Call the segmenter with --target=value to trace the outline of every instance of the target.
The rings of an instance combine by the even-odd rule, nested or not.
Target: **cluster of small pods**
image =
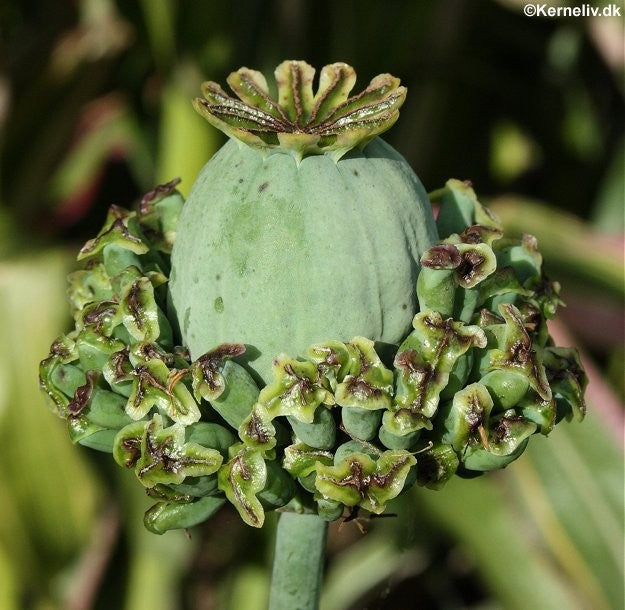
[[[246,349],[241,343],[222,344],[193,361],[180,343],[174,315],[168,315],[167,283],[177,220],[184,202],[173,181],[147,194],[135,212],[112,206],[102,231],[79,251],[85,267],[69,275],[69,297],[75,321],[75,330],[58,338],[40,367],[40,383],[55,412],[66,420],[72,441],[111,454],[120,466],[131,469],[156,503],[145,515],[145,525],[155,533],[192,526],[205,520],[229,500],[247,524],[260,528],[266,510],[279,509],[316,513],[332,521],[360,507],[377,514],[385,511],[388,502],[417,483],[437,490],[454,475],[471,476],[506,466],[523,452],[532,434],[548,434],[561,419],[583,418],[586,379],[575,350],[553,346],[546,326],[559,304],[558,286],[545,278],[535,238],[509,239],[467,183],[451,180],[431,198],[439,208],[437,223],[441,241],[423,254],[417,288],[419,306],[411,331],[400,346],[378,345],[364,337],[313,344],[306,354],[275,357],[273,382],[261,388],[252,371],[236,360]]]

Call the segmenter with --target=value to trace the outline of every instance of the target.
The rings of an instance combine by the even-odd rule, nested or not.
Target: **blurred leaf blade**
[[[166,85],[162,96],[160,134],[157,165],[157,182],[164,183],[176,177],[181,177],[180,191],[186,196],[200,170],[216,151],[221,143],[221,136],[198,115],[193,108],[190,100],[199,93],[199,85],[202,79],[192,66],[188,65],[180,69],[172,80]]]
[[[335,557],[326,576],[321,602],[321,610],[341,610],[354,607],[370,591],[380,586],[393,577],[410,575],[423,569],[426,563],[423,552],[416,548],[400,549],[397,545],[389,544],[388,532],[384,529],[367,535]]]
[[[510,473],[519,489],[523,500],[557,561],[592,602],[592,608],[614,608],[623,606],[623,515],[625,511],[623,500],[623,449],[615,446],[597,416],[591,411],[584,423],[581,433],[578,426],[568,426],[563,430],[558,430],[548,439],[538,438],[528,451],[529,458]]]
[[[12,78],[20,85],[11,93],[16,97],[9,102],[8,114],[1,144],[3,177],[2,192],[5,204],[10,205],[17,217],[36,212],[47,201],[42,195],[42,185],[46,185],[70,146],[77,118],[86,104],[101,93],[117,59],[129,47],[132,36],[128,24],[117,16],[114,2],[110,0],[82,0],[78,4],[74,22],[67,23],[67,29],[43,37],[34,49],[33,64],[21,66],[19,52],[14,60]],[[32,41],[28,39],[30,22],[28,14],[15,16],[17,24],[12,24],[19,31],[20,26],[25,27],[26,49]],[[44,23],[41,29],[45,31],[50,24]]]
[[[270,582],[270,575],[269,571],[259,566],[249,565],[243,565],[235,573],[228,587],[228,598],[227,605],[225,610],[264,610],[267,606],[269,598]]]
[[[517,235],[528,233],[535,236],[538,240],[540,250],[552,275],[560,280],[567,280],[572,284],[582,284],[586,291],[604,291],[621,300],[625,295],[625,286],[623,280],[625,270],[621,247],[616,241],[612,244],[602,234],[590,232],[580,219],[568,213],[550,207],[543,203],[514,196],[507,196],[494,199],[490,208],[501,218],[506,234]]]
[[[598,230],[608,234],[621,233],[625,230],[625,196],[624,192],[625,176],[625,142],[622,142],[606,172],[593,207],[592,216],[594,227]]]
[[[92,123],[68,153],[51,179],[50,190],[52,200],[60,202],[62,206],[67,206],[68,200],[74,199],[86,191],[92,190],[94,184],[103,170],[107,160],[116,156],[123,155],[133,169],[133,173],[138,183],[145,188],[149,187],[152,175],[149,151],[144,141],[138,123],[123,100],[109,97],[94,102],[91,107]]]
[[[175,17],[175,9],[179,3],[168,0],[162,0],[157,3],[150,0],[141,0],[141,6],[148,31],[153,54],[159,70],[164,71],[170,65],[174,58],[176,46],[174,29]]]
[[[172,610],[181,607],[180,583],[196,546],[195,541],[187,537],[182,530],[173,530],[161,535],[156,535],[148,531],[143,525],[143,513],[154,503],[137,483],[134,472],[116,469],[115,473],[118,484],[122,492],[123,516],[130,544],[129,555],[129,566],[124,603],[125,610],[134,610],[138,608],[149,608],[153,610]]]
[[[576,593],[549,562],[547,557],[529,542],[514,511],[510,506],[503,490],[492,477],[467,480],[453,480],[440,493],[420,488],[415,495],[415,500],[425,508],[430,516],[458,540],[477,564],[480,574],[500,604],[505,608],[523,610],[530,608],[540,608],[544,610],[567,608],[580,608]]]
[[[46,586],[40,575],[58,569],[76,554],[87,539],[101,495],[100,483],[77,448],[68,443],[65,427],[60,420],[51,419],[36,381],[38,362],[65,323],[66,315],[64,287],[70,260],[64,251],[56,251],[0,263],[0,313],[5,324],[5,340],[0,355],[0,368],[10,372],[10,383],[1,387],[8,406],[1,420],[0,439],[3,449],[3,459],[0,465],[1,475],[7,483],[7,501],[13,503],[22,535],[19,541],[12,532],[13,540],[32,548],[31,564],[20,564],[29,585]],[[23,555],[20,549],[7,548],[10,554]]]
[[[6,610],[18,610],[18,588],[16,580],[15,572],[13,568],[13,562],[0,545],[0,607]]]

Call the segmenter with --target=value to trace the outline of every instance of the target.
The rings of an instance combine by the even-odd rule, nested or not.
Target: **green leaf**
[[[624,562],[623,549],[623,449],[610,432],[597,407],[591,410],[583,425],[562,425],[547,438],[541,437],[533,438],[524,457],[507,472],[511,490],[528,522],[524,526],[534,528],[533,537],[566,583],[581,605],[591,608],[610,609],[622,606]]]
[[[150,280],[146,276],[124,286],[121,296],[120,307],[124,326],[135,340],[140,341],[152,342],[157,340],[160,334],[158,310],[154,295],[154,289]]]
[[[264,453],[274,448],[276,444],[276,440],[275,436],[276,432],[275,428],[271,422],[272,418],[267,409],[262,403],[256,403],[252,409],[251,413],[243,422],[239,428],[239,436],[245,445],[249,447],[260,451]]]
[[[472,440],[480,440],[479,435],[486,439],[485,427],[487,427],[493,405],[493,401],[486,387],[480,383],[475,383],[467,386],[462,390],[456,393],[452,402],[448,403],[442,407],[438,419],[445,431],[442,436],[441,441],[452,446],[455,451],[462,452]]]
[[[95,238],[87,241],[80,251],[78,256],[78,260],[83,260],[94,256],[102,252],[105,246],[109,244],[115,244],[131,251],[136,254],[146,254],[149,250],[149,246],[142,241],[139,231],[135,212],[130,212],[120,207],[114,205],[109,208],[109,212],[104,226]]]
[[[143,421],[139,421],[127,425],[118,432],[115,438],[113,450],[113,457],[118,465],[125,468],[134,468],[141,454],[141,445],[147,422]]]
[[[533,348],[532,342],[520,316],[520,311],[512,304],[501,304],[498,309],[505,321],[505,325],[497,325],[490,328],[497,337],[497,348],[488,351],[489,361],[488,370],[502,370],[524,374],[531,388],[545,401],[551,401],[552,394],[540,356]]]
[[[318,365],[317,367],[321,374],[329,380],[333,390],[335,390],[337,384],[342,382],[352,366],[352,359],[350,353],[346,344],[338,341],[331,341],[310,346],[307,353],[309,358]]]
[[[76,346],[81,366],[83,370],[96,370],[101,371],[113,354],[124,349],[125,345],[123,341],[112,337],[108,337],[91,329],[85,328],[79,332],[76,338]]]
[[[511,267],[520,282],[524,286],[532,282],[537,282],[541,279],[542,257],[538,249],[538,243],[535,237],[527,234],[523,234],[520,244],[498,249],[496,253],[497,259],[497,265],[500,267]]]
[[[267,472],[265,461],[259,451],[245,447],[240,447],[229,461],[221,467],[218,474],[219,488],[224,491],[228,499],[236,508],[244,522],[250,526],[259,528],[263,525],[265,516],[263,508],[256,495],[265,487]]]
[[[68,442],[66,424],[47,414],[36,381],[35,372],[42,354],[46,353],[52,340],[68,322],[64,279],[71,265],[71,260],[65,251],[48,250],[40,253],[0,263],[0,312],[5,325],[0,350],[0,443],[2,447],[2,459],[0,463],[0,486],[2,493],[0,516],[0,546],[10,557],[20,597],[32,595],[35,601],[52,577],[74,560],[87,543],[101,502],[101,481],[86,459],[85,453]],[[73,340],[67,337],[54,342],[53,353],[59,364],[66,364],[77,359]]]
[[[536,424],[516,415],[514,411],[510,410],[499,416],[494,417],[490,420],[486,438],[478,441],[473,439],[462,452],[461,461],[464,467],[470,470],[487,471],[502,468],[512,461],[517,459],[525,449],[528,439],[536,430]]]
[[[453,234],[460,234],[468,228],[474,225],[479,224],[501,230],[501,225],[493,213],[479,203],[476,195],[470,183],[454,179],[449,179],[444,188],[429,195],[433,203],[440,203],[440,210],[436,222],[439,234],[442,239],[446,238]]]
[[[18,584],[15,571],[9,558],[2,547],[0,547],[0,606],[5,610],[18,610],[19,606],[18,602],[19,598],[18,593]]]
[[[397,450],[384,452],[375,460],[363,453],[353,453],[335,466],[317,465],[316,488],[325,497],[340,502],[348,506],[359,505],[372,512],[379,514],[384,511],[388,502],[399,494],[403,488],[409,470],[417,461],[408,451]]]
[[[181,371],[169,370],[166,364],[160,359],[154,359],[136,367],[133,372],[134,377],[132,390],[127,402],[126,411],[134,420],[144,418],[154,406],[163,411],[174,421],[185,425],[193,423],[200,419],[200,410],[191,393],[180,379]]]
[[[543,548],[538,533],[533,529],[529,530],[535,535],[528,535],[526,514],[513,501],[504,485],[498,485],[500,478],[488,477],[466,480],[455,477],[440,491],[433,494],[431,490],[415,488],[414,501],[438,527],[447,532],[476,563],[481,578],[501,606],[513,610],[525,610],[529,608],[539,608],[547,610],[558,610],[576,607],[579,601],[575,587],[562,579],[562,575]],[[517,472],[520,462],[503,474]]]
[[[110,280],[106,270],[102,263],[97,263],[89,266],[89,268],[75,271],[71,273],[67,276],[69,301],[75,311],[80,311],[88,303],[95,301],[108,300],[113,297],[113,292]]]
[[[507,235],[520,235],[527,233],[535,236],[540,244],[542,254],[547,264],[547,272],[569,286],[575,286],[587,293],[595,291],[603,291],[611,296],[622,300],[625,293],[623,277],[625,271],[621,247],[611,249],[606,246],[605,234],[590,232],[583,221],[570,213],[556,209],[540,202],[510,197],[502,197],[493,202],[492,207],[501,218]]]
[[[305,477],[315,471],[318,463],[325,465],[333,465],[333,455],[331,452],[318,449],[309,446],[304,443],[297,443],[288,446],[284,449],[283,468],[294,477]]]
[[[161,73],[166,73],[167,69],[174,60],[176,52],[176,34],[175,30],[176,18],[176,4],[168,0],[162,3],[157,7],[152,3],[145,0],[140,1],[142,16],[141,21],[146,29],[148,34],[151,50],[151,54]]]
[[[361,337],[356,337],[346,345],[350,360],[349,372],[337,386],[335,392],[335,399],[337,404],[343,407],[354,407],[373,410],[389,408],[391,406],[393,387],[393,373],[385,367],[374,349],[374,341]]]
[[[450,319],[444,320],[438,312],[426,311],[416,315],[413,322],[414,330],[401,345],[395,358],[394,364],[397,370],[396,379],[396,391],[392,409],[384,414],[383,421],[389,431],[401,437],[423,428],[431,429],[430,419],[437,411],[441,391],[446,387],[451,372],[457,360],[473,346],[483,347],[486,343],[486,338],[482,330],[476,326],[468,326]]]
[[[417,451],[417,481],[419,485],[435,490],[442,489],[453,476],[455,474],[459,464],[459,460],[456,453],[450,445],[437,443]]]
[[[144,195],[141,200],[138,215],[142,229],[154,249],[171,255],[179,218],[185,200],[176,188],[180,182],[179,177],[156,187]]]
[[[193,97],[197,89],[197,83],[201,81],[201,74],[197,65],[192,61],[185,60],[174,66],[167,79],[163,81],[159,97],[160,104],[159,121],[157,130],[158,138],[156,159],[152,169],[156,166],[156,178],[158,182],[167,183],[177,176],[181,178],[179,189],[183,195],[187,196],[196,177],[207,160],[211,158],[223,142],[221,135],[215,129],[207,129],[204,121],[197,113],[189,102]],[[158,238],[146,231],[151,242],[162,252],[169,252],[175,235],[175,227],[167,220],[170,214],[175,215],[176,202],[169,199],[167,204],[155,206],[159,219]],[[159,6],[155,12],[162,12]],[[149,1],[144,3],[153,5]]]
[[[223,372],[225,361],[231,358],[242,355],[245,351],[245,346],[241,344],[221,344],[212,350],[201,356],[193,362],[190,368],[194,396],[198,401],[202,398],[208,401],[212,401],[218,398],[224,391],[226,387],[226,382]]]
[[[213,497],[206,497],[187,503],[160,502],[151,507],[144,515],[144,525],[151,533],[161,534],[173,529],[186,529],[202,523],[211,517],[225,502],[225,498]]]
[[[315,411],[321,404],[334,404],[334,398],[324,384],[315,365],[309,361],[299,361],[283,355],[279,355],[274,362],[274,380],[260,391],[259,402],[265,405],[272,418],[284,415],[290,415],[304,422],[312,423]]]
[[[497,260],[491,247],[485,243],[470,244],[458,243],[437,245],[427,250],[422,256],[420,261],[423,268],[438,271],[454,271],[452,276],[459,287],[467,289],[473,288],[494,272],[497,266]],[[421,292],[425,293],[425,286],[422,282]],[[447,273],[441,277],[448,277]],[[428,281],[432,284],[432,280]]]
[[[121,469],[115,468],[115,486],[121,491],[124,504],[122,515],[124,528],[127,532],[128,544],[128,562],[125,575],[126,584],[123,601],[124,608],[140,608],[146,605],[155,610],[168,610],[176,606],[177,594],[184,579],[185,569],[197,548],[195,539],[188,540],[182,533],[158,536],[139,524],[145,519],[145,513],[153,505],[154,500],[146,495],[146,488],[137,484],[136,477]]]
[[[541,353],[545,366],[552,392],[557,404],[559,417],[563,415],[569,420],[581,421],[586,413],[586,407],[584,393],[588,384],[588,379],[581,363],[579,354],[575,348],[547,347]]]
[[[162,417],[156,413],[150,421],[146,423],[141,441],[141,453],[135,464],[135,473],[144,486],[151,487],[159,483],[168,484],[181,484],[187,476],[194,477],[209,475],[215,473],[221,466],[223,459],[220,453],[216,450],[204,447],[194,442],[185,442],[185,431],[183,425],[177,423],[164,429]]]

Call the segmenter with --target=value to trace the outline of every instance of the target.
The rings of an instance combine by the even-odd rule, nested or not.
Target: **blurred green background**
[[[509,231],[537,235],[549,275],[560,280],[567,307],[551,330],[559,344],[580,346],[591,379],[588,391],[589,414],[583,425],[563,424],[547,439],[535,438],[522,458],[504,472],[468,481],[456,480],[440,492],[418,489],[395,502],[398,517],[371,521],[365,537],[350,523],[331,528],[323,609],[500,608],[623,608],[624,184],[624,23],[622,18],[526,18],[517,0],[316,0],[251,0],[240,2],[173,0],[3,0],[0,4],[0,314],[4,323],[0,348],[0,608],[77,609],[95,608],[260,610],[266,606],[273,526],[253,532],[228,508],[188,536],[178,530],[159,537],[143,531],[141,516],[148,504],[137,485],[106,456],[70,446],[63,423],[47,412],[36,385],[37,366],[53,339],[70,325],[64,282],[78,247],[98,230],[109,203],[129,206],[156,184],[180,175],[185,194],[199,169],[223,142],[223,137],[194,113],[190,103],[202,80],[224,81],[227,73],[243,65],[270,73],[283,58],[304,59],[316,67],[339,60],[355,66],[361,87],[379,72],[392,71],[410,92],[397,125],[385,136],[410,162],[429,191],[443,185],[448,176],[467,179],[502,218]]]

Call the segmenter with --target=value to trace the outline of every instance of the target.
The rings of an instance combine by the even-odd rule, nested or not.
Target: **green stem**
[[[281,515],[278,522],[270,597],[269,610],[318,610],[324,562],[327,528],[327,522],[316,515],[286,512]]]

